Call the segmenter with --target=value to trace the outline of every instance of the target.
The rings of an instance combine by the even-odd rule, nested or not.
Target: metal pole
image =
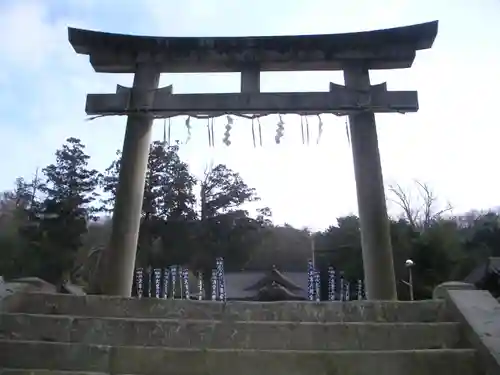
[[[414,299],[413,279],[413,276],[412,269],[415,264],[411,259],[407,259],[405,262],[405,267],[408,268],[408,282],[402,280],[403,283],[409,287],[410,300],[413,301]]]
[[[409,280],[408,285],[409,283],[410,300],[413,301],[414,299],[413,281],[412,268],[413,267],[408,267],[409,273]]]

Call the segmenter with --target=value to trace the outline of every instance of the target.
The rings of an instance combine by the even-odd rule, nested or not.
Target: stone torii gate
[[[166,118],[179,115],[266,114],[296,113],[301,115],[327,113],[349,116],[351,139],[361,231],[363,260],[367,298],[381,300],[393,300],[397,298],[390,234],[374,113],[389,112],[405,113],[418,111],[417,91],[388,91],[385,84],[371,86],[369,76],[369,69],[398,69],[411,67],[417,50],[430,49],[437,34],[438,22],[375,31],[342,34],[266,37],[149,37],[114,34],[69,28],[69,40],[77,54],[88,55],[95,71],[103,73],[134,73],[133,88],[118,87],[115,94],[91,94],[87,96],[86,111],[88,115],[128,115],[123,148],[121,168],[113,216],[111,240],[105,253],[100,271],[102,284],[100,292],[112,295],[130,296],[132,284],[148,155],[154,118]],[[260,71],[311,71],[344,70],[345,86],[330,84],[330,90],[324,92],[260,93]],[[177,73],[214,72],[241,72],[241,93],[221,94],[172,94],[172,87],[158,88],[161,72]]]

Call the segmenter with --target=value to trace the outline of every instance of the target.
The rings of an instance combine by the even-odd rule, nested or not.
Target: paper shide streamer
[[[324,129],[324,124],[322,114],[315,114],[317,117],[317,133],[316,135],[310,124],[310,114],[298,114],[300,118],[301,138],[303,145],[310,145],[312,141],[318,144],[321,140]],[[215,147],[215,118],[222,116],[205,116],[203,117],[191,115],[185,119],[185,126],[187,134],[184,144],[187,144],[192,139],[192,129],[191,118],[206,120],[206,124],[209,147]],[[263,126],[260,119],[261,115],[240,115],[235,117],[242,117],[250,121],[253,147],[257,147],[257,145],[263,146],[264,141]],[[231,137],[234,126],[234,115],[225,115],[226,121],[222,142],[226,147],[232,145]],[[275,144],[281,144],[284,134],[284,122],[282,114],[278,114],[278,120],[274,138]],[[171,117],[163,121],[163,143],[169,147],[171,143],[171,126],[172,128]],[[345,123],[347,139],[349,144],[351,143],[350,136],[350,130],[347,116],[346,115]]]
[[[251,126],[252,134],[253,146],[256,147],[257,145],[256,135],[255,128],[255,121],[257,122],[257,126],[260,146],[264,145],[263,144],[262,133],[262,127],[259,116],[253,116],[251,119]]]
[[[318,113],[317,117],[318,115],[318,134],[316,143],[319,144],[322,135],[323,129],[323,124],[321,116]]]
[[[254,149],[256,146],[256,139],[254,123],[254,118],[252,118],[251,121],[251,125],[252,135]]]
[[[163,126],[163,145],[166,146],[170,146],[171,144],[171,118],[169,118],[168,121],[168,127],[167,124],[167,119],[164,119]],[[167,127],[168,129],[168,136],[167,133]]]
[[[214,128],[214,118],[212,117],[208,118],[207,119],[207,127],[208,137],[209,147],[215,147]]]
[[[310,130],[309,126],[308,117],[306,116],[305,115],[306,132],[306,142],[308,146],[310,143]]]
[[[304,118],[301,114],[300,120],[301,132],[302,140],[302,144],[305,144],[305,140],[304,123]]]

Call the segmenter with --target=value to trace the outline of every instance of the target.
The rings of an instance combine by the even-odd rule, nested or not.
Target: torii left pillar
[[[112,221],[112,229],[109,247],[105,250],[102,261],[99,267],[98,286],[100,293],[108,295],[131,296],[142,208],[148,157],[152,134],[153,117],[146,111],[138,111],[128,115],[122,154],[121,164]],[[160,72],[154,65],[142,64],[137,67],[130,96],[129,107],[131,111],[151,107],[159,84]]]
[[[351,139],[358,203],[366,292],[368,300],[397,300],[397,295],[390,231],[390,224],[387,211],[381,163],[375,119],[375,114],[371,111],[360,111],[349,115]],[[370,89],[369,69],[359,64],[348,64],[344,70],[345,86],[349,89],[369,93]]]

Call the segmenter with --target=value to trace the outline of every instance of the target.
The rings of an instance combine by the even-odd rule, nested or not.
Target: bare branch
[[[425,229],[432,225],[432,223],[440,218],[444,213],[452,211],[452,206],[448,203],[446,207],[438,210],[437,207],[439,200],[429,185],[425,183],[415,180],[415,184],[418,192],[418,199],[412,202],[411,193],[406,193],[402,187],[398,184],[389,186],[389,190],[395,197],[395,199],[390,199],[395,203],[403,210],[403,213],[410,225],[415,228],[419,227]]]
[[[416,227],[416,217],[418,217],[418,210],[416,213],[412,208],[411,199],[410,195],[405,193],[404,189],[398,184],[389,186],[389,191],[395,195],[397,199],[390,199],[395,203],[401,207],[403,211],[406,218],[412,227]]]

